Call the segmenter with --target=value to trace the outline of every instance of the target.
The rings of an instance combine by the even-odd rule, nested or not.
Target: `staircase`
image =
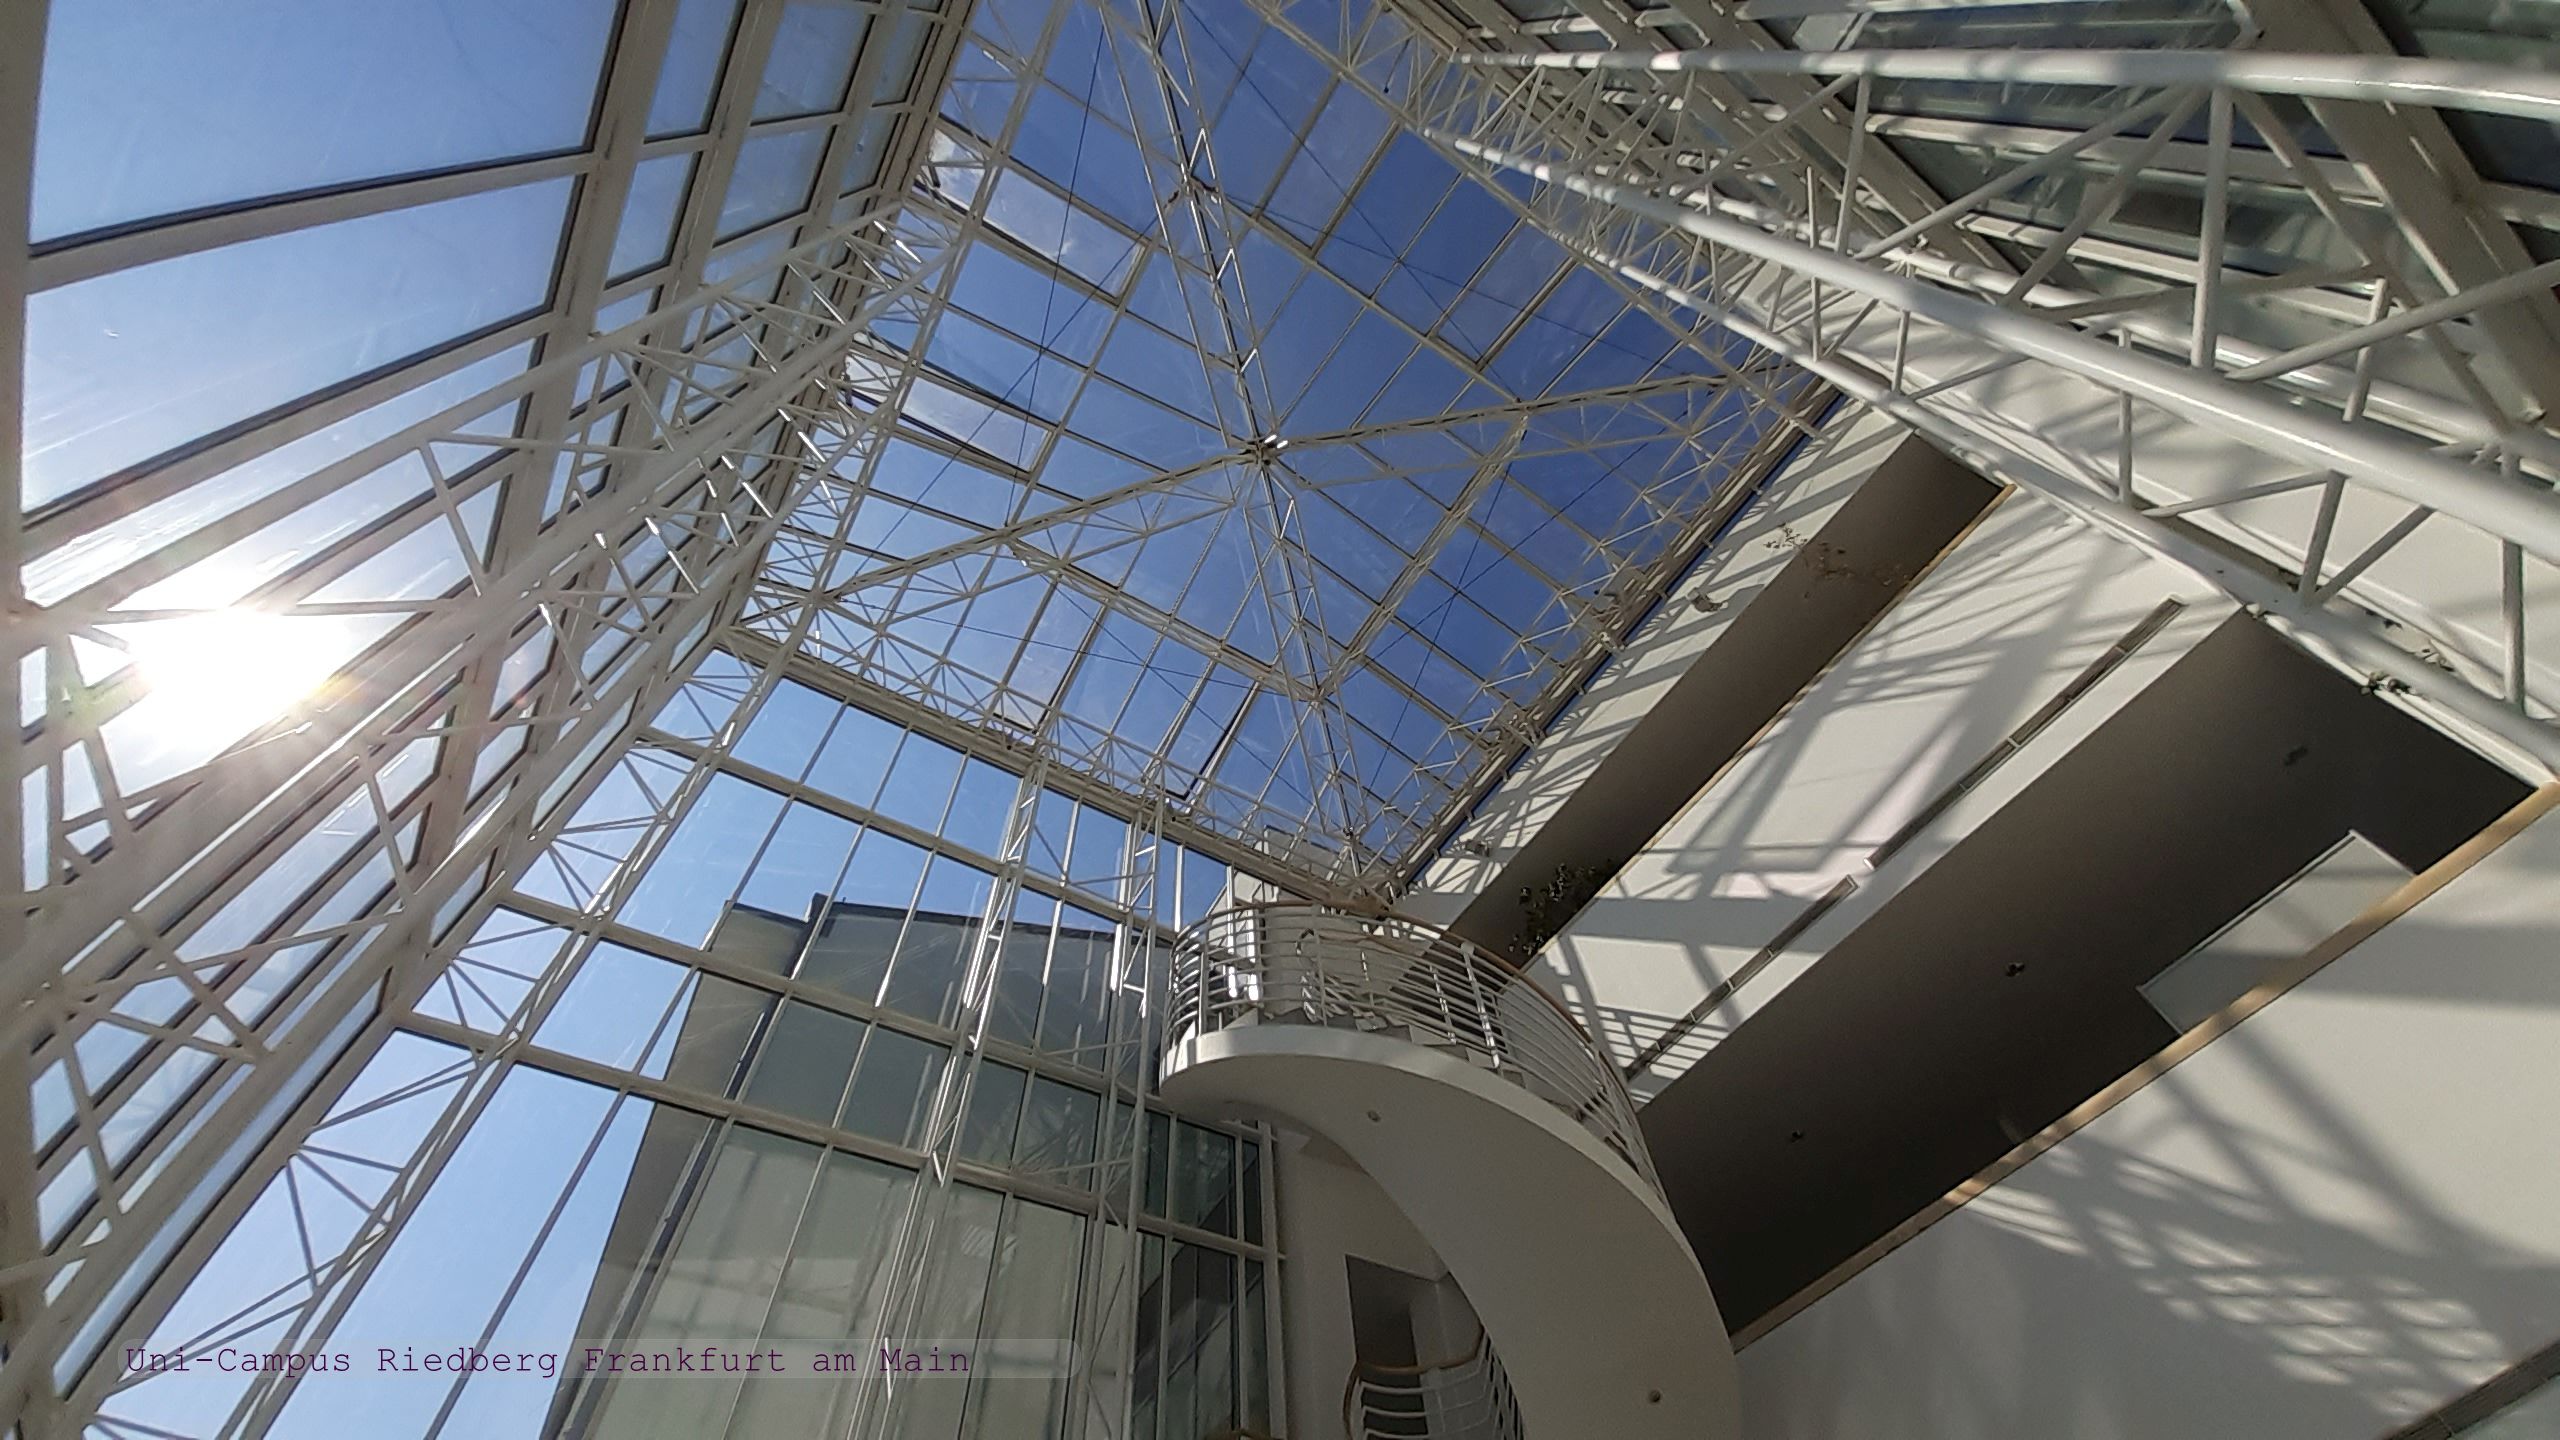
[[[1275,1120],[1325,1137],[1351,1156],[1399,1206],[1462,1287],[1487,1331],[1486,1362],[1516,1405],[1509,1431],[1371,1429],[1373,1435],[1727,1439],[1738,1433],[1731,1345],[1695,1258],[1664,1202],[1621,1078],[1577,1023],[1545,993],[1487,952],[1421,923],[1294,903],[1238,907],[1209,915],[1178,946],[1160,1089],[1170,1099]]]
[[[1346,1388],[1344,1406],[1345,1434],[1352,1440],[1525,1440],[1518,1405],[1500,1361],[1482,1334],[1468,1356],[1437,1366],[1409,1367],[1355,1366]]]

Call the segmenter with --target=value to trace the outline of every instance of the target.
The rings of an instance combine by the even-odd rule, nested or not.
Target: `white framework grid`
[[[79,1432],[116,1388],[91,1358],[151,1329],[251,1196],[306,1155],[356,1072],[402,1027],[469,1047],[434,1136],[372,1177],[363,1219],[314,1258],[297,1326],[325,1330],[464,1133],[512,1053],[415,1008],[508,888],[555,845],[601,856],[575,914],[582,955],[739,737],[648,731],[709,653],[746,657],[761,695],[789,670],[1145,826],[1322,900],[1390,901],[1836,393],[1882,408],[1978,467],[2198,572],[2370,685],[2529,776],[2560,769],[2553,566],[2560,558],[2560,200],[2547,167],[2560,87],[2390,0],[2369,13],[2339,0],[2146,0],[2105,23],[2069,2],[1983,8],[1912,0],[1365,0],[983,4],[827,0],[863,22],[832,103],[777,104],[769,85],[807,18],[784,0],[742,0],[711,45],[698,118],[660,125],[653,102],[689,38],[686,0],[622,0],[598,52],[593,109],[575,143],[282,186],[0,246],[0,609],[9,633],[0,854],[11,854],[0,1110],[0,1187],[0,1423],[33,1440]],[[537,302],[67,481],[35,476],[30,337],[80,296],[330,229],[536,192],[558,197],[556,246]],[[240,608],[335,635],[325,682],[246,729],[167,746],[137,649],[191,620]],[[38,117],[54,6],[0,9],[0,229],[41,224]],[[679,174],[654,256],[622,243],[645,177]],[[980,266],[1043,298],[1037,323],[986,298]],[[647,800],[642,814],[579,817],[617,774]],[[255,1434],[291,1391],[268,1385],[223,1424]],[[1557,476],[1608,477],[1624,499],[1588,510]],[[806,184],[757,192],[775,154],[801,156]],[[1126,417],[1160,411],[1186,439],[1140,444]],[[1429,210],[1396,233],[1384,205],[1401,186]],[[1319,375],[1349,376],[1361,403],[1318,402]]]

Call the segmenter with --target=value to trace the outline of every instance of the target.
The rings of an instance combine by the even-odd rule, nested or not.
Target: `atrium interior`
[[[0,1440],[2185,1440],[2549,1440],[2560,1432],[2560,385],[2560,0],[10,0],[1,10],[0,280],[0,703],[18,715],[0,757]]]

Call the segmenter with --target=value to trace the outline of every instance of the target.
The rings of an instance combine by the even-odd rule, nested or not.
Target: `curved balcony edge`
[[[1621,1074],[1580,1023],[1529,977],[1477,945],[1417,920],[1359,914],[1301,901],[1234,906],[1208,914],[1182,934],[1176,948],[1163,1057],[1166,1074],[1175,1069],[1187,1043],[1243,1026],[1300,1026],[1379,1036],[1437,1052],[1524,1092],[1570,1120],[1628,1168],[1657,1201],[1662,1191]]]

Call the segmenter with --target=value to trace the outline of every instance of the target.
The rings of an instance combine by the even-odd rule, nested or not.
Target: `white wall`
[[[1482,804],[1397,907],[1402,913],[1445,925],[1483,891],[1574,791],[1788,561],[1793,547],[1770,543],[1786,529],[1810,538],[1908,435],[1903,427],[1862,406],[1844,408],[1793,453],[1765,490],[1696,563],[1622,650],[1597,673],[1574,704]],[[1703,612],[1687,601],[1703,588],[1725,603],[1717,612]],[[1468,844],[1485,848],[1481,856],[1467,854]]]
[[[2431,898],[2001,1183],[1886,1256],[1742,1352],[1746,1427],[1755,1440],[2153,1440],[2157,1437],[2245,1436],[2252,1440],[2373,1440],[2436,1408],[2560,1335],[2560,987],[2560,814],[2547,816]]]
[[[1986,516],[1741,757],[1653,839],[1539,957],[1540,976],[1622,1064],[1629,1063],[1845,875],[1860,886],[1631,1084],[1641,1100],[1659,1091],[1917,874],[2230,614],[2230,606],[2203,583],[2021,494],[2009,495]],[[1879,869],[1871,853],[1951,782],[1963,775],[2166,597],[2189,607],[1979,788]]]
[[[1447,1269],[1387,1196],[1363,1172],[1307,1149],[1303,1137],[1283,1136],[1275,1176],[1284,1260],[1280,1267],[1291,1440],[1341,1440],[1343,1389],[1355,1357],[1346,1257],[1354,1256],[1425,1278],[1444,1278]]]

